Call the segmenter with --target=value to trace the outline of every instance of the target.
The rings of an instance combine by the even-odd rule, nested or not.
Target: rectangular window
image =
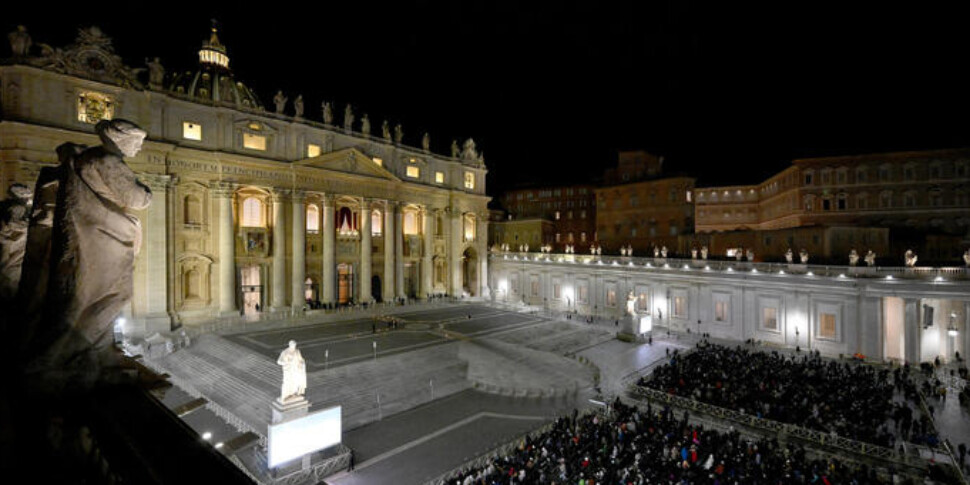
[[[554,215],[555,220],[560,220],[560,212],[558,211],[556,211]]]
[[[769,330],[778,330],[777,312],[777,308],[773,307],[764,307],[762,313],[762,328]]]
[[[531,280],[531,296],[534,297],[538,297],[539,295],[539,282],[538,278],[534,277]]]
[[[581,211],[580,212],[580,218],[582,219],[586,219],[586,212],[587,211],[583,210]]]
[[[804,179],[804,185],[812,185],[813,178],[812,174],[805,174]]]
[[[419,178],[420,176],[420,168],[416,166],[410,165],[412,166],[407,166],[406,171],[406,173],[407,177],[414,178]]]
[[[727,316],[728,314],[728,302],[724,301],[716,301],[714,311],[714,320],[718,322],[724,322],[728,320]]]
[[[266,150],[266,137],[262,135],[259,135],[247,133],[243,133],[243,147],[248,149],[264,151]]]
[[[435,172],[435,183],[438,184],[443,184],[444,182],[444,173],[439,171]]]
[[[645,312],[649,314],[648,297],[646,291],[642,291],[637,295],[636,306],[637,311]]]
[[[836,315],[832,313],[819,313],[819,331],[818,336],[821,338],[836,339]]]
[[[616,290],[613,288],[607,288],[606,300],[607,306],[614,307],[616,306]]]
[[[475,189],[475,174],[472,172],[465,172],[464,177],[464,187],[467,189]]]
[[[202,140],[202,128],[201,124],[185,121],[187,122],[183,122],[183,138],[185,139],[198,141]]]
[[[115,106],[113,99],[106,95],[94,92],[85,92],[79,94],[77,107],[78,113],[78,121],[91,124],[95,124],[102,120],[109,120],[113,118]]]
[[[553,297],[556,299],[561,299],[561,286],[558,282],[554,284],[553,293]]]
[[[310,158],[318,157],[322,153],[321,146],[314,144],[307,144],[307,157]]]
[[[585,243],[587,238],[585,232],[581,232],[580,236],[581,242]]]
[[[383,160],[380,158],[374,157],[372,159],[375,164],[382,167],[383,165]]]
[[[682,318],[680,319],[687,318],[686,297],[682,296],[676,296],[673,301],[672,318]]]
[[[578,287],[577,295],[578,294],[577,298],[580,303],[587,303],[587,297],[588,299],[587,291],[587,287],[585,283],[581,283]]]

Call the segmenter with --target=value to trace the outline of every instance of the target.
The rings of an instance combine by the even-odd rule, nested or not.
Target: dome
[[[226,104],[241,108],[256,109],[262,110],[263,106],[258,97],[243,83],[235,80],[229,66],[229,59],[226,49],[220,42],[217,36],[217,30],[213,27],[209,40],[204,42],[199,52],[199,68],[194,71],[187,71],[175,74],[168,89],[173,92],[190,98],[197,101],[219,104]]]

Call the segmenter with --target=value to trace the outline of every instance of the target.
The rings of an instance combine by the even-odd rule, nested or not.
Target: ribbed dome
[[[196,71],[187,71],[174,75],[169,90],[178,94],[184,95],[199,101],[221,104],[233,105],[237,107],[262,110],[263,106],[258,97],[243,83],[235,80],[229,67],[229,60],[226,49],[218,40],[217,31],[213,27],[210,39],[204,42],[202,48],[199,52],[200,64]]]

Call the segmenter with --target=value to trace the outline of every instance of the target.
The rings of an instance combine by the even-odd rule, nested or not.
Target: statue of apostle
[[[288,348],[282,351],[277,361],[278,365],[282,366],[283,375],[280,402],[286,402],[287,400],[300,399],[305,394],[306,386],[306,368],[305,361],[301,353],[296,347],[296,341],[290,340],[288,344]]]
[[[30,366],[34,371],[59,373],[73,385],[76,377],[98,378],[99,368],[118,365],[118,356],[111,352],[114,322],[131,298],[134,260],[141,241],[140,221],[127,211],[147,209],[153,197],[150,189],[138,181],[134,172],[124,162],[124,157],[134,157],[140,150],[147,133],[129,120],[102,120],[94,127],[104,145],[83,149],[58,149],[63,158],[51,236],[49,281],[43,307],[43,327],[32,348],[38,356]]]

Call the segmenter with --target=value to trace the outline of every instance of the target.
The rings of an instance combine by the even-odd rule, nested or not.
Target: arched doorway
[[[247,315],[254,315],[261,311],[263,306],[262,296],[261,269],[259,265],[253,264],[240,267],[241,276],[240,281],[241,290],[243,298],[243,312]]]
[[[470,296],[477,296],[479,287],[478,280],[478,255],[474,248],[469,247],[462,253],[462,289]]]
[[[371,279],[371,290],[373,301],[380,302],[382,301],[382,289],[380,276],[374,275]]]
[[[337,266],[338,286],[338,304],[346,304],[350,303],[353,297],[353,266],[346,263],[342,263]]]

